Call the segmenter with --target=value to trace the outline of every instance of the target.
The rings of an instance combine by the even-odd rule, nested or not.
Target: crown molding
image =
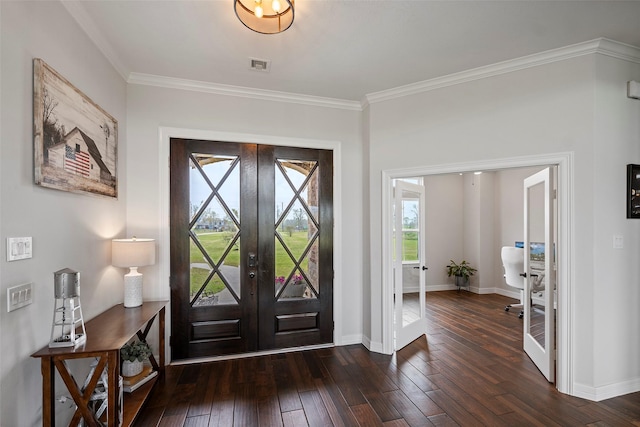
[[[176,78],[140,73],[130,73],[127,82],[131,84],[144,85],[191,91],[256,99],[271,101],[283,102],[340,109],[362,111],[361,102],[283,92],[228,85],[185,79]]]
[[[407,85],[388,90],[367,94],[362,102],[363,108],[371,104],[424,92],[508,73],[590,54],[600,54],[635,63],[640,63],[640,48],[605,38],[601,38],[572,45],[502,62]]]
[[[71,16],[94,43],[98,49],[106,58],[120,75],[126,81],[129,74],[129,70],[122,62],[109,42],[103,36],[101,32],[96,29],[98,28],[79,1],[61,0],[61,2]]]
[[[102,35],[80,1],[70,0],[61,0],[62,4],[78,24],[127,83],[160,87],[223,95],[340,109],[356,111],[363,111],[372,104],[486,78],[586,55],[599,54],[635,63],[640,63],[640,48],[605,38],[601,38],[476,68],[436,78],[377,92],[366,94],[361,102],[341,99],[331,98],[229,85],[131,72],[123,63],[111,45]]]

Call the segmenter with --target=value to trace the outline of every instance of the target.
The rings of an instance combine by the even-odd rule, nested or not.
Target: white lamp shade
[[[112,239],[112,265],[118,267],[141,267],[155,264],[155,243],[154,239],[144,239],[135,238],[131,239]]]

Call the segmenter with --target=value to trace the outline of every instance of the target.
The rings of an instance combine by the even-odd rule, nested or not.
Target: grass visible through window
[[[232,240],[234,232],[213,232],[199,229],[196,233],[200,243],[207,252],[212,260],[217,263]],[[209,274],[210,270],[201,251],[192,241],[190,247],[191,276],[190,285],[191,296],[195,294],[200,288]],[[308,242],[308,235],[306,231],[281,232],[282,238],[289,249],[295,256],[299,256],[304,250]],[[276,276],[288,276],[294,264],[280,243],[276,241],[276,253],[275,257],[276,265]],[[228,253],[224,261],[224,265],[235,267],[240,266],[240,244],[239,239]],[[217,273],[202,293],[206,296],[221,292],[225,287]],[[306,258],[302,264],[302,268],[306,273],[308,266],[308,262]],[[202,264],[201,268],[196,264]]]

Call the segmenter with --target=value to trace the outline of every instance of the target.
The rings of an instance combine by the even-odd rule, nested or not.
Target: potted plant
[[[446,266],[447,272],[448,277],[455,276],[455,283],[458,288],[463,287],[467,287],[469,284],[469,279],[477,270],[470,265],[466,260],[462,260],[459,264],[452,260],[450,260],[450,264]]]
[[[122,362],[122,375],[128,377],[134,376],[143,371],[143,362],[152,354],[152,350],[146,342],[142,341],[136,341],[127,344],[120,349],[120,354]]]

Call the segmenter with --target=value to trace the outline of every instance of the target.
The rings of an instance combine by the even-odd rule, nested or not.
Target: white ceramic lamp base
[[[129,273],[124,276],[124,307],[128,308],[137,307],[142,305],[142,295],[143,275],[137,271],[137,267],[131,267]]]

